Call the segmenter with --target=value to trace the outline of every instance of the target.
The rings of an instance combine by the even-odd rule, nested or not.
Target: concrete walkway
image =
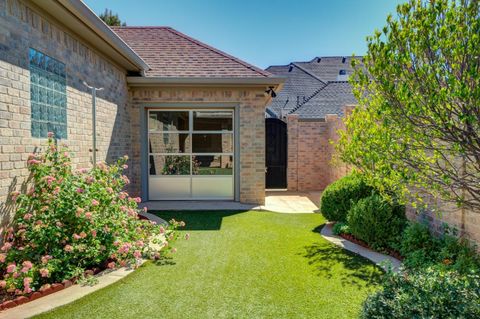
[[[391,256],[379,253],[349,241],[339,236],[334,235],[332,229],[332,223],[328,223],[321,229],[321,235],[327,240],[347,250],[357,254],[370,260],[385,270],[387,268],[385,263],[390,263],[393,271],[398,271],[402,265],[401,261]]]
[[[321,192],[299,192],[277,191],[266,191],[265,205],[262,206],[256,205],[245,204],[233,201],[151,201],[139,204],[140,207],[146,207],[150,210],[263,210],[284,213],[314,213],[318,211],[318,206]]]

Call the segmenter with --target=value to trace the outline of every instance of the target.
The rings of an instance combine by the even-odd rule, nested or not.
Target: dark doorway
[[[265,122],[266,134],[266,146],[265,150],[266,156],[266,189],[283,189],[287,188],[287,127],[286,123],[278,119],[272,118],[267,118]]]

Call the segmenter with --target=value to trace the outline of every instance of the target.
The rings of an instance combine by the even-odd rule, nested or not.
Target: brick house
[[[37,151],[44,143],[48,131],[53,131],[62,142],[66,142],[72,151],[76,168],[89,167],[92,163],[92,103],[91,92],[85,84],[104,89],[97,92],[96,109],[97,160],[110,161],[126,154],[131,158],[127,174],[132,182],[129,191],[145,200],[168,199],[218,199],[263,204],[265,184],[264,171],[264,109],[271,99],[271,90],[278,91],[284,79],[269,73],[167,27],[131,27],[109,28],[80,0],[0,0],[0,199],[2,216],[7,217],[12,206],[7,196],[12,190],[21,189],[28,174],[26,163],[29,153]]]
[[[292,191],[304,191],[323,190],[327,185],[346,174],[347,167],[332,160],[334,152],[334,148],[330,142],[338,137],[336,131],[343,127],[342,117],[357,103],[347,79],[353,71],[351,65],[351,57],[316,57],[310,61],[304,62],[294,62],[287,65],[267,67],[267,71],[276,75],[286,77],[283,89],[278,94],[266,109],[267,133],[267,169],[273,171],[270,177],[267,170],[267,186],[272,185],[276,188],[285,188]],[[276,154],[273,150],[277,148],[278,131],[272,130],[274,136],[270,137],[269,125],[285,126],[286,146],[284,164],[278,163],[275,155],[270,155],[274,165],[270,165],[269,154]],[[273,151],[268,151],[269,146]]]

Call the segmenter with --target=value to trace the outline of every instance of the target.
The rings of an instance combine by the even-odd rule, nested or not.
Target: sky
[[[307,61],[319,56],[345,56],[365,54],[367,48],[365,38],[384,26],[389,13],[394,14],[396,6],[404,0],[254,0],[101,0],[83,0],[98,15],[108,7],[130,26],[168,26],[254,65],[265,68],[271,65],[283,65],[297,61]]]

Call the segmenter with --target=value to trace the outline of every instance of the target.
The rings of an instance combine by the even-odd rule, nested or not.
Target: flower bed
[[[339,236],[349,241],[359,245],[366,248],[376,251],[377,250],[373,249],[365,242],[356,238],[356,237],[351,234],[344,233],[340,233]],[[404,258],[399,252],[392,249],[385,249],[385,251],[381,251],[381,253],[386,253],[391,256],[401,261],[403,261]]]
[[[170,243],[178,237],[174,229],[185,224],[174,220],[166,227],[139,218],[138,209],[139,198],[133,198],[123,189],[130,182],[122,172],[128,168],[126,155],[111,166],[101,162],[92,169],[73,170],[67,146],[58,147],[51,133],[44,153],[30,155],[27,163],[31,176],[29,187],[25,193],[14,192],[10,196],[18,203],[13,223],[3,234],[4,243],[0,250],[0,286],[5,308],[61,289],[77,279],[84,280],[101,269],[129,266],[136,269],[142,259],[157,259],[172,249]]]

